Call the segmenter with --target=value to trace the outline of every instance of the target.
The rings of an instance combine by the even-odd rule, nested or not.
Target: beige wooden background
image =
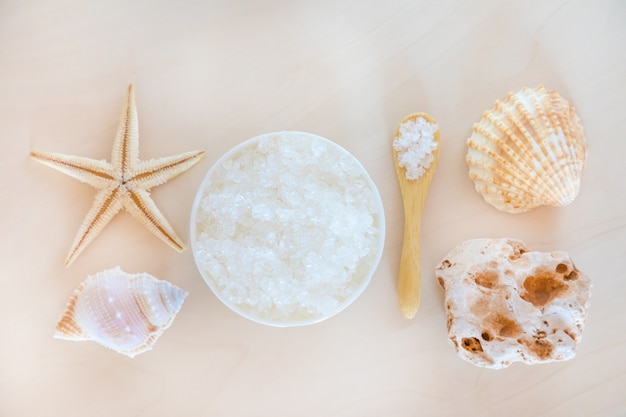
[[[626,1],[424,1],[418,0],[352,1],[35,1],[1,0],[0,5],[0,316],[0,416],[144,416],[362,416],[626,416],[626,162]],[[183,176],[153,190],[153,198],[187,244],[191,202],[206,171],[224,152],[249,137],[276,130],[303,130],[327,137],[349,150],[365,165],[382,194],[387,220],[386,250],[370,286],[352,306],[331,320],[309,327],[284,329],[266,327],[242,319],[223,306],[199,277],[190,249],[179,255],[147,232],[127,214],[119,215],[68,270],[62,262],[95,192],[87,186],[28,159],[33,148],[108,159],[127,83],[135,82],[142,159],[205,148],[205,158]],[[536,250],[566,250],[593,281],[594,289],[588,323],[575,360],[532,367],[516,364],[500,372],[477,368],[460,360],[447,342],[442,295],[432,269],[451,248],[468,237],[518,237]],[[466,138],[483,111],[509,91],[541,83],[558,91],[575,104],[586,129],[590,151],[579,197],[572,205],[513,215],[495,211],[474,191],[464,161]],[[74,343],[52,339],[54,326],[73,288],[88,275],[118,265],[130,272],[145,271],[185,288],[191,293],[174,323],[152,350],[131,360],[90,342]],[[426,206],[422,235],[423,299],[417,318],[408,322],[401,317],[395,295],[403,216],[391,153],[391,135],[403,116],[416,111],[430,112],[440,123],[442,138],[440,162]]]

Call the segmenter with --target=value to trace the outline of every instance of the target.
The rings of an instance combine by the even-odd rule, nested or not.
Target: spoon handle
[[[402,251],[399,268],[398,287],[398,300],[403,316],[408,319],[412,319],[416,314],[419,307],[421,295],[421,273],[420,250],[420,241],[421,215],[426,194],[425,190],[413,198],[405,199],[405,222]]]

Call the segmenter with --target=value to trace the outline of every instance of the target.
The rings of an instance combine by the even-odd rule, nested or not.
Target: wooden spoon
[[[407,179],[406,170],[398,164],[398,154],[394,148],[393,152],[398,180],[400,185],[404,208],[405,223],[403,245],[400,263],[398,282],[398,299],[402,313],[405,318],[410,319],[414,317],[419,307],[421,290],[420,243],[420,231],[422,214],[427,193],[438,161],[440,145],[440,132],[438,128],[434,135],[434,140],[437,144],[437,148],[433,151],[434,161],[418,179]],[[435,118],[425,113],[415,113],[404,118],[395,132],[395,138],[400,137],[400,126],[405,122],[422,118],[431,123],[436,124]]]

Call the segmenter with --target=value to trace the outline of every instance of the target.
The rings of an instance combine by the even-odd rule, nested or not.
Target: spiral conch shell
[[[118,267],[90,276],[78,286],[70,300],[66,309],[56,327],[55,338],[71,340],[91,340],[132,358],[136,355],[151,349],[158,338],[172,323],[188,293],[166,281],[159,280],[146,273],[128,274]]]
[[[524,88],[515,94],[511,93],[502,101],[497,101],[492,109],[484,113],[482,119],[473,126],[473,133],[467,142],[468,148],[466,159],[469,169],[469,176],[474,182],[476,189],[488,203],[500,210],[513,213],[528,211],[542,205],[563,206],[571,203],[578,194],[587,151],[583,128],[573,106],[556,92],[548,90],[541,85],[534,89]]]

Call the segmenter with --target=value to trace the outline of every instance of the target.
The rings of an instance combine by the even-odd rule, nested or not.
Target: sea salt
[[[401,124],[399,130],[399,136],[393,141],[393,147],[397,152],[399,166],[406,168],[406,178],[414,180],[420,178],[431,165],[434,160],[433,152],[435,151],[438,145],[434,138],[438,125],[427,121],[423,118],[419,117],[415,120],[410,120]]]
[[[312,135],[295,132],[286,132],[267,136],[244,147],[214,168],[205,181],[201,199],[196,214],[197,240],[193,246],[196,262],[223,301],[250,316],[277,323],[313,320],[331,315],[344,306],[365,281],[380,256],[384,231],[384,223],[380,199],[366,173],[354,157],[330,142]]]

